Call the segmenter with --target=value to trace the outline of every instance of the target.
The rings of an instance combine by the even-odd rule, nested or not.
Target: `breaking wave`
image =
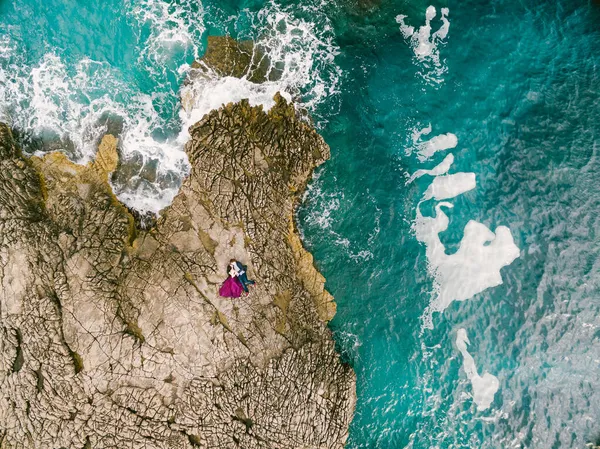
[[[190,167],[183,148],[188,138],[187,128],[209,111],[229,102],[248,98],[251,104],[261,104],[266,109],[272,106],[275,93],[281,91],[289,99],[294,99],[300,108],[311,112],[328,97],[337,92],[341,73],[334,60],[337,53],[332,30],[324,15],[317,15],[316,22],[296,17],[292,8],[284,8],[273,2],[257,12],[244,11],[238,20],[250,25],[248,32],[240,23],[238,39],[251,39],[266,52],[272,69],[279,72],[278,80],[256,85],[246,78],[219,77],[213,74],[184,88],[193,91],[193,106],[184,111],[179,104],[180,89],[190,70],[190,63],[200,57],[204,51],[202,39],[206,34],[205,12],[201,3],[157,0],[126,1],[126,17],[136,45],[137,58],[134,69],[85,58],[74,61],[58,49],[51,49],[36,61],[26,60],[22,42],[11,39],[9,32],[0,41],[0,119],[19,131],[27,151],[41,153],[54,150],[64,151],[73,161],[84,163],[93,159],[99,140],[106,131],[119,133],[122,166],[113,179],[113,188],[121,201],[140,212],[157,213],[171,203]]]

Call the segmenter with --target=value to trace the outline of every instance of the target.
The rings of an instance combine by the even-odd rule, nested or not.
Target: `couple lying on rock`
[[[254,285],[256,281],[247,279],[247,267],[235,259],[231,259],[227,268],[228,272],[228,277],[222,285],[219,291],[220,296],[224,297],[239,298],[244,291],[247,296],[249,294],[248,285]]]

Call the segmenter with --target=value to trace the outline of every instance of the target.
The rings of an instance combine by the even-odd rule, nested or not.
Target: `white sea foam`
[[[333,213],[339,209],[340,203],[339,198],[333,197],[322,202],[322,207],[318,213],[311,213],[307,220],[312,224],[316,225],[323,230],[330,229],[333,221]],[[342,242],[344,240],[339,240]]]
[[[457,196],[473,189],[476,187],[476,178],[475,173],[464,173],[458,173],[435,177],[424,194],[423,199],[426,200],[430,199],[441,200],[453,198]]]
[[[189,56],[196,59],[200,56],[201,42],[205,29],[202,4],[196,1],[179,2],[159,0],[126,0],[127,13],[130,23],[140,36],[149,30],[149,36],[138,44],[138,66],[153,74],[155,78],[166,75],[170,71],[178,70]]]
[[[463,368],[472,385],[473,391],[473,399],[477,406],[478,411],[482,411],[489,408],[499,387],[499,381],[495,376],[487,372],[480,376],[473,358],[468,352],[467,347],[470,343],[465,329],[462,328],[458,330],[456,338],[456,344],[463,357]]]
[[[438,135],[425,142],[417,143],[417,157],[422,162],[430,159],[436,152],[443,151],[454,148],[458,145],[458,140],[456,135],[452,133],[447,133]]]
[[[412,136],[412,140],[415,145],[417,144],[417,143],[423,135],[428,135],[432,132],[432,127],[431,123],[425,127],[420,129],[418,128],[413,129]]]
[[[424,316],[424,326],[432,328],[432,312],[442,312],[454,301],[464,301],[489,288],[502,284],[501,268],[510,264],[519,256],[519,249],[515,244],[509,228],[502,226],[497,227],[495,233],[481,223],[472,220],[467,223],[457,252],[450,255],[446,254],[444,245],[440,241],[439,234],[447,229],[449,222],[447,215],[442,211],[442,207],[453,208],[452,203],[442,202],[435,206],[435,217],[426,217],[421,214],[420,207],[417,207],[417,216],[413,226],[417,239],[425,244],[428,263],[436,284],[436,296],[429,306]]]
[[[407,15],[398,15],[395,20],[400,26],[400,30],[403,36],[409,43],[415,56],[416,61],[425,69],[422,75],[427,81],[438,83],[443,81],[442,77],[446,70],[445,66],[440,58],[439,50],[438,46],[444,43],[449,31],[450,23],[447,17],[449,13],[449,8],[442,8],[440,20],[441,24],[438,30],[432,33],[431,21],[438,15],[435,6],[430,6],[426,9],[425,18],[425,24],[416,30],[413,26],[408,25],[405,20]]]
[[[446,156],[442,162],[437,165],[432,169],[419,169],[407,180],[406,185],[412,182],[416,179],[420,177],[425,175],[436,176],[442,175],[447,173],[451,167],[454,161],[454,155],[451,153]]]
[[[111,102],[105,97],[96,95],[89,89],[81,89],[89,80],[95,78],[97,71],[93,62],[87,59],[80,62],[74,69],[75,74],[68,74],[66,66],[59,57],[51,53],[46,54],[36,66],[32,67],[21,66],[16,47],[12,47],[13,53],[4,54],[5,60],[0,66],[0,79],[4,80],[1,99],[3,114],[2,119],[8,121],[11,125],[23,130],[34,130],[36,134],[58,139],[69,138],[75,146],[75,157],[84,161],[94,154],[87,154],[86,140],[95,139],[99,134],[92,124],[93,120],[85,120],[85,116],[91,116]]]

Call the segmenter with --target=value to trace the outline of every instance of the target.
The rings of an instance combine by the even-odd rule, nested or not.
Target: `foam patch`
[[[427,141],[417,144],[417,157],[422,162],[428,160],[437,152],[455,148],[458,144],[458,139],[456,135],[452,133],[446,133],[434,137]]]
[[[415,172],[409,179],[406,184],[412,183],[415,179],[425,175],[436,176],[442,175],[447,173],[451,167],[454,161],[454,156],[450,152],[441,163],[437,165],[432,169],[420,169]]]
[[[462,328],[457,331],[456,344],[463,357],[463,368],[468,378],[471,382],[473,393],[473,399],[477,406],[477,411],[483,411],[489,408],[494,399],[494,397],[499,388],[499,381],[495,376],[487,372],[480,376],[473,358],[468,352],[467,347],[470,343],[465,329]]]
[[[449,8],[442,8],[440,18],[441,24],[437,31],[432,33],[432,20],[437,16],[437,11],[434,6],[430,6],[426,9],[425,16],[425,24],[416,29],[406,23],[407,15],[398,15],[395,20],[400,26],[400,30],[404,38],[409,44],[413,51],[417,63],[421,64],[425,71],[422,75],[425,80],[439,83],[443,81],[442,75],[446,72],[446,66],[442,63],[439,52],[439,46],[444,43],[449,31],[450,23],[447,17],[449,13]]]
[[[453,198],[457,196],[473,189],[476,187],[476,177],[474,173],[461,173],[463,172],[453,174],[435,177],[425,193],[423,199],[426,200],[430,199],[441,200]]]
[[[424,315],[425,327],[432,328],[432,312],[442,312],[454,301],[464,301],[487,289],[502,284],[501,268],[510,264],[519,256],[520,252],[513,239],[510,229],[504,226],[497,226],[495,233],[481,223],[472,220],[467,223],[457,252],[450,255],[446,254],[444,245],[440,241],[439,234],[447,229],[449,221],[447,215],[442,211],[442,207],[453,208],[451,203],[443,202],[435,206],[436,215],[432,217],[424,217],[417,206],[417,216],[413,226],[417,239],[426,245],[426,254],[430,270],[435,280],[437,294]]]

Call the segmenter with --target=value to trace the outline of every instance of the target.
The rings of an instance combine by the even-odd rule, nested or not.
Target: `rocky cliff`
[[[355,402],[354,373],[340,361],[326,323],[336,309],[294,228],[293,208],[313,169],[328,157],[328,147],[316,132],[297,119],[294,108],[280,98],[268,114],[243,102],[212,112],[190,129],[191,139],[186,148],[192,168],[177,197],[151,230],[140,231],[128,210],[116,199],[107,180],[118,164],[116,137],[105,135],[94,162],[80,167],[56,152],[41,158],[23,156],[7,126],[0,125],[0,423],[0,448],[341,448],[345,441]],[[250,296],[231,300],[217,296],[230,257],[246,262],[257,284]]]

